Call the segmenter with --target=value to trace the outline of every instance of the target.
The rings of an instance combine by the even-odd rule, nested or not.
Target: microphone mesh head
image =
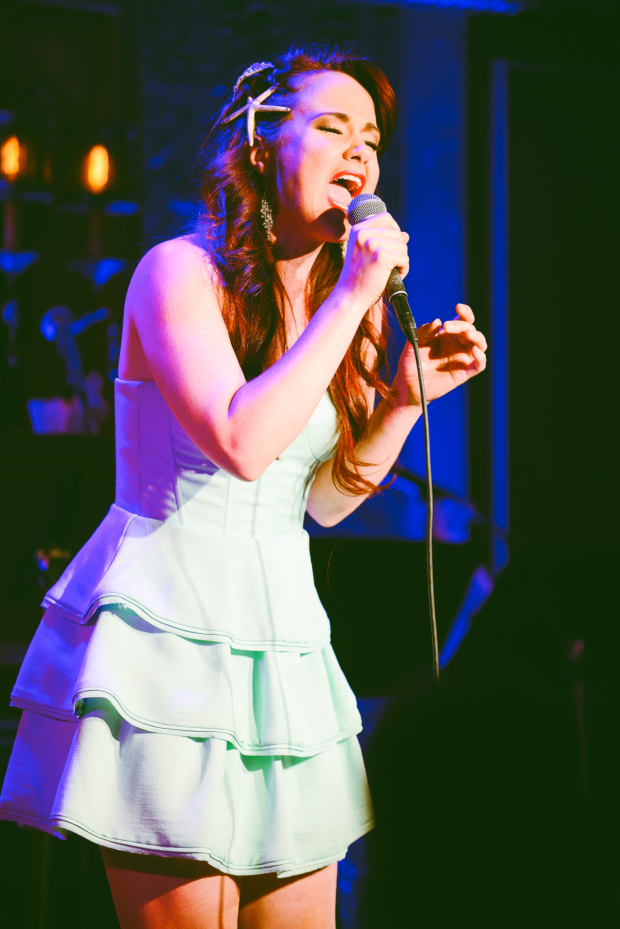
[[[352,199],[348,209],[347,217],[350,224],[354,225],[369,217],[388,211],[386,205],[380,198],[373,194],[361,194]]]

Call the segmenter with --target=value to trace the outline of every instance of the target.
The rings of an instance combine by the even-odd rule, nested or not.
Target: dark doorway
[[[618,408],[612,324],[619,236],[617,219],[620,196],[617,166],[617,127],[620,98],[620,71],[617,54],[619,16],[590,5],[527,13],[511,18],[474,17],[470,23],[469,150],[470,294],[481,329],[492,331],[494,255],[492,241],[494,145],[492,115],[498,107],[493,80],[500,62],[506,75],[505,99],[507,241],[506,258],[507,297],[509,546],[512,553],[531,545],[617,541],[619,517],[615,478]],[[492,510],[491,377],[471,384],[473,497],[488,511]]]
[[[617,295],[620,194],[617,148],[618,116],[620,112],[620,74],[514,67],[509,70],[509,320],[510,532],[513,551],[530,544],[604,542],[616,537],[620,520],[616,482],[620,399],[613,319]]]

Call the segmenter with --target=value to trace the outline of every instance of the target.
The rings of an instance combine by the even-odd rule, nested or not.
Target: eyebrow
[[[314,118],[319,118],[323,116],[333,116],[337,118],[343,122],[348,123],[351,121],[349,116],[345,113],[333,112],[325,112],[317,114]],[[380,131],[377,126],[370,122],[369,122],[363,127],[362,131],[376,131],[380,136]]]

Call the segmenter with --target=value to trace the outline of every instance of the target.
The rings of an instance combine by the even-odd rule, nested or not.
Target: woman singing
[[[157,245],[139,263],[128,290],[116,400],[117,490],[109,514],[43,601],[47,611],[28,652],[12,697],[24,712],[2,795],[1,816],[62,836],[71,831],[100,844],[122,929],[202,929],[216,927],[329,929],[335,925],[336,864],[351,842],[372,828],[372,811],[357,735],[361,727],[356,702],[331,650],[329,623],[313,586],[304,511],[325,527],[337,524],[378,488],[421,413],[413,352],[405,346],[392,385],[384,383],[386,320],[382,295],[391,269],[408,270],[407,236],[387,212],[350,227],[345,216],[352,195],[374,192],[379,176],[378,160],[395,126],[395,97],[382,71],[368,60],[338,50],[294,49],[270,63],[258,63],[241,74],[205,145],[201,221],[194,233]],[[456,319],[420,327],[427,397],[435,399],[484,369],[486,344],[467,305],[458,305]]]

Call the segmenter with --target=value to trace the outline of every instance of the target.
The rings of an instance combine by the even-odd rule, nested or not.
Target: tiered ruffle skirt
[[[126,605],[106,603],[86,621],[49,608],[32,643],[14,689],[12,703],[24,710],[0,800],[0,817],[64,837],[69,830],[107,847],[138,853],[202,859],[227,874],[248,875],[273,871],[284,877],[317,869],[343,857],[349,844],[372,827],[372,813],[366,778],[356,733],[362,728],[356,702],[328,643],[312,650],[237,648],[228,643],[171,632]]]

